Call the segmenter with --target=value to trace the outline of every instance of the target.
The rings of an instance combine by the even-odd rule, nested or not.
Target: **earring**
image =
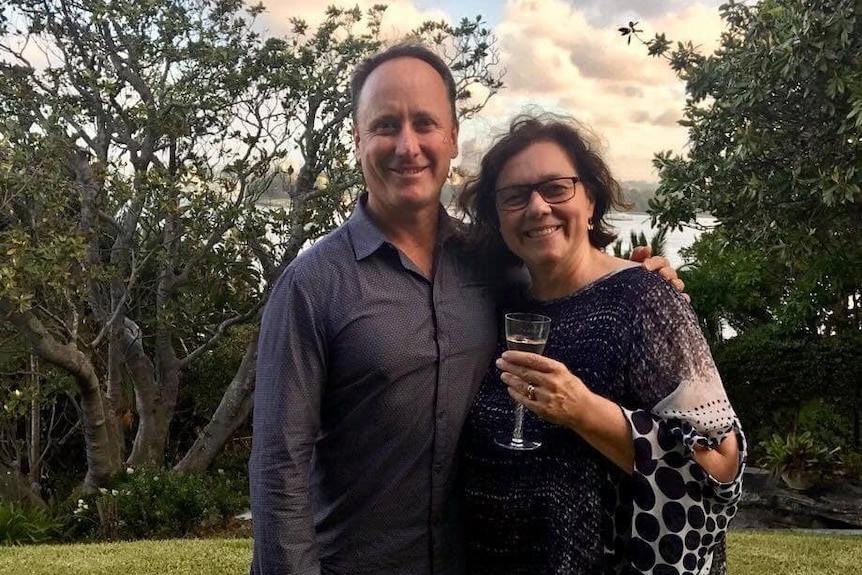
[[[589,217],[588,220],[588,230],[592,231],[594,228],[594,221],[593,217]]]

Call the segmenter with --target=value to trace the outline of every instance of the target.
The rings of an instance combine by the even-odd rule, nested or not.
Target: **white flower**
[[[108,492],[109,491],[105,488],[99,488],[100,493],[103,495],[107,494]]]
[[[153,481],[158,481],[159,479],[159,477],[158,476],[154,476],[153,479]]]
[[[111,491],[111,495],[113,496],[117,496],[119,495],[119,491],[115,489],[112,489]]]
[[[20,398],[22,394],[22,393],[19,389],[15,389],[13,392],[13,394],[16,398]]]
[[[131,467],[127,467],[126,470],[126,474],[130,475],[134,473],[134,469]]]
[[[327,176],[323,174],[321,174],[316,178],[314,187],[318,190],[322,190],[328,187],[329,183],[329,180]]]
[[[220,468],[216,470],[219,475],[224,475],[224,469]]]

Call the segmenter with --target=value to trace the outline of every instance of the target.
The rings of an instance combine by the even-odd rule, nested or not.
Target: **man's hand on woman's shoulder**
[[[645,269],[656,272],[673,285],[682,295],[689,302],[691,297],[684,291],[685,286],[684,282],[680,279],[676,270],[670,264],[669,260],[662,256],[651,256],[651,250],[650,246],[639,246],[634,248],[630,257],[632,261],[641,263]]]

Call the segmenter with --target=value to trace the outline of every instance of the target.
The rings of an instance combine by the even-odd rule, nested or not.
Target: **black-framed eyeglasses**
[[[533,191],[537,191],[547,204],[557,204],[565,202],[574,197],[577,183],[583,180],[578,176],[560,177],[529,184],[519,184],[497,189],[495,193],[495,203],[498,208],[505,211],[514,211],[522,209],[528,205]]]

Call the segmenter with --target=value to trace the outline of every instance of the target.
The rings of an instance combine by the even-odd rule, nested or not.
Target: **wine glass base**
[[[535,450],[541,446],[541,442],[531,440],[519,439],[508,437],[502,437],[494,440],[497,445],[510,450],[523,451]]]

